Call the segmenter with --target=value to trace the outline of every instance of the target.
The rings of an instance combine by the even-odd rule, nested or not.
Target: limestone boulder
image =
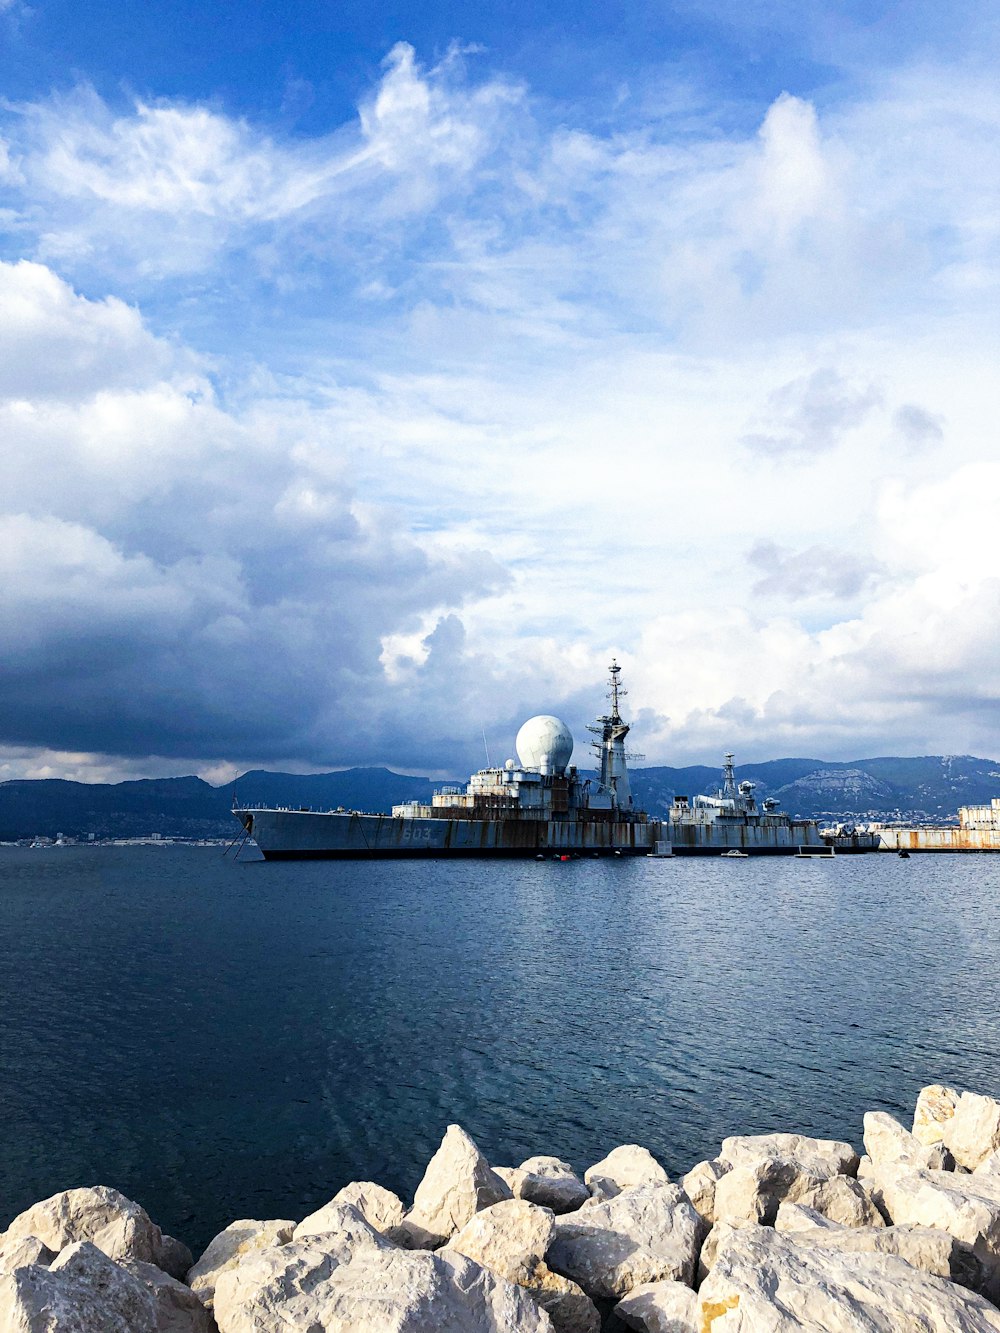
[[[845,1227],[880,1228],[885,1226],[885,1220],[872,1195],[862,1182],[851,1176],[834,1176],[824,1181],[801,1188],[793,1188],[786,1197],[789,1201],[800,1203],[833,1222]]]
[[[817,1156],[753,1158],[727,1171],[716,1183],[713,1204],[714,1219],[736,1225],[746,1223],[773,1224],[780,1202],[800,1202],[844,1225],[878,1225],[882,1219],[874,1198],[867,1187],[852,1176],[825,1174],[828,1165]],[[820,1174],[807,1170],[807,1166],[815,1166]]]
[[[590,1197],[590,1189],[576,1174],[571,1165],[555,1157],[539,1155],[530,1158],[520,1164],[517,1189],[511,1186],[515,1196],[549,1209],[556,1213],[575,1211]]]
[[[347,1207],[359,1214],[375,1230],[392,1238],[394,1233],[403,1222],[404,1208],[401,1200],[393,1193],[371,1182],[352,1182],[337,1193],[329,1204],[311,1214],[296,1226],[292,1238],[297,1240],[331,1231],[342,1230],[347,1216],[344,1211]]]
[[[511,1199],[491,1206],[475,1214],[449,1242],[448,1250],[462,1254],[498,1275],[521,1285],[530,1282],[535,1271],[542,1262],[555,1232],[555,1219],[550,1211],[522,1199]]]
[[[637,1330],[641,1333],[699,1333],[698,1300],[691,1288],[679,1282],[666,1281],[641,1285],[635,1288],[614,1307],[614,1314],[628,1328]]]
[[[772,1133],[763,1135],[729,1137],[724,1140],[718,1156],[721,1162],[732,1167],[751,1165],[759,1161],[778,1159],[796,1164],[800,1172],[822,1179],[838,1174],[855,1175],[860,1157],[851,1145],[842,1141],[823,1140],[790,1133]]]
[[[943,1142],[959,1165],[969,1171],[973,1170],[1000,1148],[1000,1102],[991,1097],[963,1091],[952,1116],[942,1127]]]
[[[525,1285],[525,1289],[548,1315],[555,1333],[600,1333],[602,1325],[601,1316],[593,1301],[585,1294],[579,1285],[542,1264],[536,1272],[533,1281]]]
[[[980,1267],[961,1243],[943,1230],[914,1225],[862,1228],[841,1227],[807,1208],[793,1204],[782,1204],[774,1227],[798,1244],[842,1251],[892,1254],[926,1272],[977,1288],[982,1276]]]
[[[153,1265],[136,1261],[126,1261],[122,1266],[146,1288],[154,1303],[155,1326],[158,1333],[216,1333],[216,1325],[211,1313],[196,1294],[185,1284]]]
[[[169,1235],[163,1233],[159,1253],[157,1267],[170,1276],[182,1281],[194,1262],[192,1253],[184,1243]]]
[[[157,1333],[156,1302],[138,1279],[90,1242],[82,1241],[65,1244],[50,1264],[28,1264],[0,1276],[0,1328],[11,1333]]]
[[[808,1230],[842,1230],[842,1226],[812,1208],[802,1204],[788,1201],[783,1201],[778,1208],[774,1223],[774,1229],[779,1232],[800,1232]]]
[[[414,1248],[435,1248],[445,1242],[468,1222],[477,1211],[514,1196],[511,1189],[493,1170],[470,1136],[459,1125],[449,1125],[439,1148],[432,1158],[415,1193],[413,1205],[397,1232],[401,1240]]]
[[[283,1245],[291,1241],[296,1226],[295,1221],[242,1219],[232,1223],[215,1236],[197,1262],[188,1270],[186,1282],[208,1308],[212,1308],[216,1284],[221,1274],[235,1268],[249,1255],[259,1250]]]
[[[986,1175],[1000,1177],[1000,1151],[993,1153],[982,1161],[971,1174],[978,1176]]]
[[[1000,1313],[981,1296],[940,1277],[921,1271],[893,1254],[839,1251],[799,1244],[792,1238],[765,1227],[732,1229],[698,1295],[700,1327],[713,1333],[897,1333],[914,1329],[926,1333],[999,1333]]]
[[[329,1333],[551,1333],[553,1323],[527,1292],[458,1254],[404,1251],[388,1242],[373,1231],[373,1244],[357,1248],[343,1262],[339,1255],[316,1248],[311,1239],[259,1252],[222,1276],[217,1288],[215,1313],[220,1333],[290,1333],[295,1330]]]
[[[498,1276],[524,1287],[549,1314],[557,1333],[599,1333],[600,1317],[596,1308],[578,1285],[549,1269],[544,1259],[555,1230],[554,1215],[549,1211],[520,1198],[494,1205],[476,1214],[451,1240],[443,1255],[456,1252],[469,1258]]]
[[[321,1233],[324,1228],[323,1218],[328,1209],[336,1209],[339,1205],[346,1204],[356,1209],[368,1223],[381,1233],[391,1236],[393,1232],[403,1221],[405,1210],[403,1203],[395,1193],[373,1182],[350,1182],[341,1188],[333,1197],[329,1204],[306,1217],[296,1228],[294,1238]]]
[[[921,1143],[927,1146],[943,1143],[944,1127],[953,1116],[959,1099],[959,1092],[943,1085],[928,1085],[919,1092],[915,1108],[912,1130],[914,1137]]]
[[[636,1144],[628,1144],[617,1147],[603,1159],[586,1170],[584,1180],[592,1196],[602,1201],[612,1198],[624,1190],[648,1182],[669,1182],[667,1173],[646,1148]]]
[[[864,1143],[867,1157],[873,1166],[899,1162],[930,1169],[948,1169],[954,1164],[951,1155],[943,1143],[925,1145],[887,1112],[867,1112],[864,1117]],[[861,1165],[857,1173],[861,1175]]]
[[[78,1241],[88,1241],[112,1259],[149,1262],[175,1275],[180,1254],[177,1242],[165,1237],[143,1208],[113,1188],[98,1186],[64,1191],[36,1204],[15,1217],[1,1239],[0,1243],[33,1235],[55,1253]],[[190,1260],[190,1254],[184,1249],[183,1253]]]
[[[709,1226],[715,1222],[715,1193],[718,1180],[732,1168],[718,1159],[699,1161],[680,1181],[681,1186],[697,1211]]]
[[[894,1224],[923,1226],[945,1231],[969,1250],[981,1266],[983,1291],[994,1301],[1000,1300],[1000,1177],[986,1175],[980,1176],[942,1171],[915,1170],[890,1165],[879,1172],[879,1185],[883,1202]]]
[[[622,1298],[638,1284],[672,1279],[692,1284],[698,1252],[707,1227],[679,1186],[656,1180],[628,1188],[604,1203],[594,1203],[556,1219],[555,1235],[546,1256],[549,1267],[580,1285],[590,1298]]]
[[[699,1254],[697,1274],[699,1287],[715,1264],[720,1247],[734,1230],[759,1225],[751,1220],[742,1219],[732,1223],[720,1220],[712,1226],[703,1243]]]
[[[48,1266],[55,1257],[55,1253],[36,1237],[26,1236],[0,1241],[0,1274],[12,1272],[16,1269],[34,1264]]]

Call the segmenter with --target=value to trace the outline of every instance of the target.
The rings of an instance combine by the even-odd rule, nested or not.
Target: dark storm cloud
[[[110,754],[283,759],[331,765],[385,757],[394,721],[381,655],[385,638],[440,619],[409,687],[408,705],[419,718],[435,691],[445,691],[462,670],[461,624],[448,613],[505,586],[509,576],[489,553],[414,538],[392,513],[358,498],[333,420],[295,399],[260,403],[243,415],[227,410],[188,354],[152,337],[135,313],[117,302],[88,302],[40,265],[0,265],[0,296],[11,316],[0,335],[0,349],[10,354],[1,373],[0,528],[0,744]],[[50,336],[62,359],[55,367],[36,353]],[[447,760],[447,739],[438,754],[423,754],[425,768]]]

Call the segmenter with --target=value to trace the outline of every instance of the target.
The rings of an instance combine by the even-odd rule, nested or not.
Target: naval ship
[[[466,787],[442,786],[428,804],[412,801],[394,806],[390,815],[341,810],[326,811],[233,804],[233,812],[266,859],[571,856],[575,855],[794,854],[806,847],[823,847],[815,821],[792,820],[771,801],[756,805],[752,783],[736,783],[732,755],[727,755],[722,786],[715,796],[677,797],[665,818],[651,818],[633,802],[627,760],[644,757],[628,753],[624,745],[631,726],[621,716],[621,667],[613,660],[608,672],[609,711],[588,727],[599,768],[593,775],[583,774],[571,762],[575,738],[559,718],[540,714],[523,723],[515,740],[516,759],[474,773]]]

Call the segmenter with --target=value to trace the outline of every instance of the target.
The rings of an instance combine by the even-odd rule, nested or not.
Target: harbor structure
[[[902,852],[1000,852],[1000,798],[995,798],[987,805],[960,806],[957,826],[921,826],[871,825],[879,840],[879,850]]]

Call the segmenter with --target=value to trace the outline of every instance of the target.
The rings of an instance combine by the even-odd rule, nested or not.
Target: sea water
[[[351,1179],[372,1179],[409,1198],[449,1121],[464,1125],[494,1164],[515,1164],[537,1152],[568,1158],[579,1171],[621,1142],[646,1144],[674,1176],[714,1153],[724,1135],[781,1129],[860,1142],[863,1111],[884,1108],[907,1123],[918,1088],[935,1080],[1000,1095],[1000,857],[965,855],[840,857],[835,860],[751,859],[280,863],[222,857],[220,848],[165,846],[0,849],[0,1228],[22,1209],[62,1188],[113,1184],[195,1250],[237,1217],[301,1219]]]

